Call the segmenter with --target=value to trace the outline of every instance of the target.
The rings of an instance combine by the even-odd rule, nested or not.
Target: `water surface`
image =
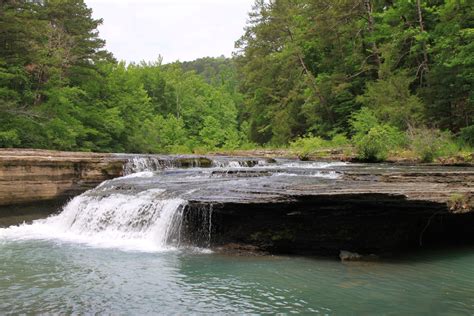
[[[229,313],[302,313],[317,312],[325,314],[369,313],[382,314],[474,314],[474,248],[466,248],[449,251],[434,251],[378,263],[344,263],[327,259],[284,257],[245,257],[227,256],[200,251],[180,250],[157,252],[135,252],[104,248],[95,248],[64,242],[34,240],[30,241],[0,241],[0,313],[89,313],[140,314]]]

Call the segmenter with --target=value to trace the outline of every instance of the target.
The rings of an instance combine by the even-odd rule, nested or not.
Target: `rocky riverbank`
[[[341,250],[355,251],[365,253],[442,243],[473,242],[472,231],[474,224],[474,171],[473,167],[382,164],[306,163],[282,159],[242,157],[214,157],[71,153],[31,150],[0,150],[0,227],[44,217],[54,212],[68,199],[106,180],[134,172],[165,170],[161,173],[114,180],[100,195],[126,194],[132,196],[158,188],[165,191],[185,196],[187,203],[183,213],[182,242],[227,251],[271,253],[314,254],[337,254]],[[197,169],[182,169],[188,167],[202,167]]]
[[[82,192],[95,186],[102,181],[122,175],[124,160],[114,158],[112,155],[104,154],[63,152],[42,150],[32,150],[0,149],[0,226],[5,226],[44,217],[50,214],[60,207],[66,200]]]
[[[152,168],[157,168],[170,166],[184,167],[199,166],[208,167],[213,163],[210,159],[198,156],[172,156],[121,154],[107,154],[76,152],[67,152],[27,149],[0,149],[0,206],[34,203],[44,201],[70,198],[96,186],[103,181],[121,176],[128,172],[131,173]],[[148,157],[145,164],[139,161],[139,157]]]

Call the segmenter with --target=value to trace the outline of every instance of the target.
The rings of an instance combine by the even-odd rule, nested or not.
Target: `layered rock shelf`
[[[257,250],[262,252],[304,254],[337,254],[342,250],[366,253],[443,243],[474,242],[474,167],[380,164],[322,164],[314,167],[291,160],[225,157],[173,156],[74,153],[28,150],[0,150],[0,226],[47,216],[67,199],[97,185],[102,181],[135,172],[162,170],[148,177],[119,178],[103,189],[102,195],[121,193],[132,197],[140,192],[158,188],[187,200],[182,223],[182,243],[219,249]],[[202,167],[193,170],[187,167]]]
[[[0,206],[12,205],[67,198],[78,194],[92,187],[105,180],[117,177],[122,175],[125,160],[115,158],[111,155],[103,154],[61,152],[41,150],[8,150],[2,149],[0,153]]]
[[[75,152],[67,152],[27,149],[0,149],[0,226],[5,226],[44,217],[55,212],[69,199],[83,192],[96,186],[106,180],[122,176],[127,172],[134,172],[151,166],[143,166],[134,164],[134,158],[145,157],[147,155],[119,154],[106,154]],[[202,157],[180,156],[171,157],[154,155],[149,161],[157,168],[172,164],[179,166],[188,167],[200,164],[204,166],[210,166],[211,160]]]
[[[51,200],[70,198],[96,186],[103,181],[121,176],[128,172],[144,171],[148,168],[157,169],[169,166],[185,167],[200,166],[208,167],[213,163],[209,158],[195,156],[168,156],[121,154],[107,154],[72,152],[65,152],[41,150],[0,149],[0,206],[34,203]],[[148,156],[147,164],[142,165],[133,161]]]

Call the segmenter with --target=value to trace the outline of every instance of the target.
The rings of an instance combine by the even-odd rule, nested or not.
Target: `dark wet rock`
[[[352,252],[350,252],[345,250],[341,250],[339,254],[339,256],[340,260],[344,262],[353,261],[375,261],[379,260],[379,256],[375,255],[376,254],[362,255],[358,253]]]
[[[241,244],[235,243],[228,243],[230,244],[225,244],[214,248],[214,251],[220,254],[236,256],[264,256],[269,255],[269,253],[261,250],[259,247],[252,245]]]
[[[193,240],[199,243],[198,230],[192,223],[208,223],[202,213],[212,208],[212,239],[200,244],[218,247],[224,244],[235,243],[257,246],[262,252],[311,255],[317,254],[336,256],[341,249],[363,253],[378,253],[387,251],[448,243],[473,243],[474,212],[470,203],[462,203],[463,212],[453,212],[453,205],[462,205],[454,196],[463,196],[462,201],[471,201],[463,197],[472,195],[474,183],[474,170],[449,167],[420,167],[416,166],[397,168],[380,165],[349,165],[342,168],[342,176],[334,179],[318,179],[299,177],[278,178],[272,177],[266,182],[259,178],[243,187],[238,186],[219,194],[220,188],[214,188],[211,199],[204,193],[189,203],[185,213],[186,228]],[[206,236],[210,233],[204,229]]]
[[[277,202],[245,203],[224,203],[212,205],[212,220],[209,224],[211,205],[195,202],[189,204],[185,211],[185,221],[183,236],[187,236],[187,242],[203,246],[220,247],[225,244],[234,243],[256,246],[261,252],[307,255],[327,255],[336,256],[340,249],[363,253],[378,253],[397,249],[416,248],[420,246],[434,245],[442,243],[472,243],[474,239],[472,233],[474,225],[474,213],[454,214],[447,209],[446,204],[426,201],[410,200],[401,195],[385,194],[336,194],[330,195],[300,196],[291,200]]]
[[[67,199],[54,199],[52,200],[38,201],[30,203],[26,203],[3,206],[0,205],[0,227],[7,227],[13,225],[17,225],[23,223],[30,223],[35,220],[45,218],[52,214],[60,211],[62,206],[67,202]]]

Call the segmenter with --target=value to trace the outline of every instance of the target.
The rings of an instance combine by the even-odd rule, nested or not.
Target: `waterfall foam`
[[[229,160],[213,160],[212,166],[216,168],[236,168],[249,167],[247,163],[248,162],[243,161]]]
[[[108,247],[144,251],[159,251],[172,249],[179,244],[179,235],[182,213],[187,201],[180,198],[167,198],[163,196],[164,190],[153,189],[144,191],[132,196],[120,193],[101,195],[94,194],[94,189],[71,200],[64,208],[60,214],[42,220],[38,220],[29,225],[22,225],[0,230],[0,237],[12,239],[51,239],[72,242],[76,242],[98,247]]]

